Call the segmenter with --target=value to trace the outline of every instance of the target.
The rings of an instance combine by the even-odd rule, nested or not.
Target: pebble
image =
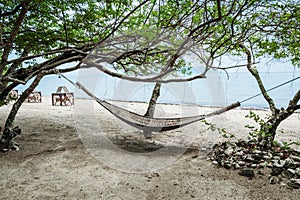
[[[224,142],[220,144],[215,145],[213,155],[210,159],[214,165],[220,165],[227,169],[239,169],[238,174],[242,176],[248,177],[250,179],[254,177],[255,173],[260,176],[264,176],[260,168],[268,167],[273,171],[264,175],[269,175],[268,179],[270,184],[279,184],[283,186],[287,185],[295,189],[300,188],[300,157],[279,152],[273,152],[273,150],[261,150],[265,147],[262,148],[251,141],[247,142],[242,142],[240,141],[236,143],[228,142]],[[288,180],[283,183],[287,178]],[[255,150],[251,149],[255,147]]]
[[[271,152],[268,152],[267,155],[269,158],[272,158],[273,156]]]
[[[289,158],[288,158],[286,159],[285,160],[285,167],[289,168],[294,167],[295,167],[295,163],[293,159]]]
[[[237,163],[235,163],[234,168],[236,169],[240,169],[242,167]]]
[[[295,171],[296,175],[300,176],[300,168],[296,168]]]
[[[267,165],[267,163],[265,162],[261,163],[258,165],[261,167],[266,167]]]
[[[300,179],[291,179],[291,182],[296,184],[300,186]]]
[[[287,169],[288,172],[294,175],[295,175],[295,170],[291,169]]]
[[[252,164],[250,165],[252,168],[256,168],[257,166],[257,164]]]
[[[245,163],[244,161],[238,161],[238,164],[242,166],[246,164]]]
[[[217,161],[213,161],[212,162],[214,165],[218,165],[218,162]]]
[[[255,175],[253,170],[251,169],[241,169],[238,173],[239,175],[244,176],[249,178],[253,178]]]
[[[273,176],[277,176],[281,174],[283,170],[282,168],[272,168],[271,176],[272,175]]]
[[[270,168],[274,167],[273,166],[273,164],[269,163],[267,163],[267,167]]]
[[[233,148],[230,148],[226,149],[224,153],[229,156],[231,156],[233,153],[234,149]]]
[[[273,159],[276,160],[280,160],[280,156],[274,156]]]
[[[300,187],[300,179],[291,179],[289,183],[288,184],[289,186],[295,189],[299,189]]]
[[[256,154],[261,154],[263,152],[259,150],[254,150],[253,153]]]
[[[299,156],[291,155],[290,154],[290,158],[294,160],[295,161],[300,162],[300,157]]]
[[[279,168],[283,168],[284,166],[285,165],[277,162],[276,162],[272,165],[275,167]]]
[[[279,178],[275,176],[271,176],[269,180],[270,185],[271,184],[275,184],[279,182]]]

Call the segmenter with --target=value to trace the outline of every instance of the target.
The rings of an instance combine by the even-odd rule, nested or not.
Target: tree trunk
[[[158,98],[160,95],[160,93],[161,83],[156,83],[154,89],[153,89],[151,98],[149,102],[147,110],[144,116],[151,118],[153,118],[155,110],[156,103]]]
[[[150,100],[148,106],[146,113],[143,115],[150,118],[153,118],[155,110],[157,100],[160,95],[161,83],[156,83],[152,92],[152,95]],[[147,138],[151,138],[152,136],[152,132],[148,131],[144,131],[144,136]]]
[[[2,136],[0,140],[0,151],[4,151],[9,149],[14,148],[13,138],[20,134],[22,130],[18,127],[13,127],[14,125],[14,121],[18,111],[21,106],[30,93],[35,89],[44,75],[44,73],[41,73],[37,75],[37,76],[30,86],[25,90],[19,98],[13,105],[9,115],[7,118],[3,132]]]
[[[247,56],[247,68],[248,70],[255,79],[264,98],[267,102],[272,113],[271,117],[268,120],[265,124],[261,125],[260,129],[261,133],[265,133],[259,138],[259,140],[265,148],[271,148],[274,142],[275,137],[276,135],[276,131],[280,123],[291,115],[296,111],[294,110],[300,109],[300,105],[298,103],[300,99],[300,90],[298,91],[290,101],[288,106],[285,110],[284,108],[280,109],[276,108],[274,100],[269,96],[268,92],[265,88],[260,76],[256,68],[252,67],[252,59],[251,50],[247,49],[245,45],[241,44],[240,45],[244,52]]]

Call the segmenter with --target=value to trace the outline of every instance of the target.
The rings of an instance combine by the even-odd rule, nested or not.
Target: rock
[[[300,187],[300,179],[291,179],[289,183],[287,184],[294,189],[299,189]]]
[[[290,158],[294,160],[295,161],[300,162],[300,157],[299,156],[291,155],[290,154]]]
[[[244,166],[245,164],[245,162],[243,161],[238,161],[238,163],[240,166]]]
[[[285,159],[285,167],[288,168],[296,168],[295,161],[293,159],[289,158]]]
[[[273,164],[269,163],[267,163],[267,167],[269,168],[273,168]]]
[[[286,184],[282,182],[279,184],[282,186],[286,186]]]
[[[274,168],[273,166],[271,174],[273,176],[277,176],[281,174],[283,170],[283,168]]]
[[[282,176],[285,178],[289,179],[294,177],[295,175],[295,170],[291,169],[288,169],[282,173]]]
[[[287,169],[288,172],[294,175],[295,175],[295,170],[288,168],[290,169]]]
[[[251,166],[250,164],[251,168],[256,168],[257,166],[257,164],[251,164]]]
[[[295,183],[300,186],[300,179],[291,179],[291,182],[294,183]]]
[[[233,153],[234,149],[230,147],[227,149],[226,149],[224,153],[228,156],[231,156]]]
[[[218,165],[218,162],[216,161],[212,161],[212,164],[217,165]]]
[[[255,175],[253,170],[251,169],[241,169],[238,173],[239,175],[244,176],[249,178],[253,178]]]
[[[280,160],[280,156],[274,156],[273,159],[276,160]]]
[[[239,151],[235,153],[235,155],[240,156],[241,156],[245,153],[243,151]]]
[[[271,176],[269,180],[270,185],[271,184],[275,184],[279,182],[279,178],[275,176]]]
[[[259,150],[254,150],[253,153],[256,154],[261,154],[263,152]]]
[[[269,158],[272,158],[273,156],[271,152],[268,152],[267,155]]]
[[[253,162],[254,160],[251,155],[247,155],[247,158],[246,156],[245,161],[249,162]]]
[[[283,168],[285,163],[282,163],[276,162],[272,165],[275,167],[279,168]]]
[[[231,168],[231,164],[225,164],[224,167],[226,169],[230,169]]]
[[[266,167],[267,165],[267,163],[265,162],[263,162],[258,165],[261,167]]]
[[[296,168],[295,170],[295,174],[299,176],[300,176],[300,168]]]
[[[242,167],[237,163],[235,163],[234,168],[236,169],[240,169]]]
[[[288,179],[290,179],[294,177],[294,174],[291,172],[287,170],[286,170],[282,172],[282,177]]]

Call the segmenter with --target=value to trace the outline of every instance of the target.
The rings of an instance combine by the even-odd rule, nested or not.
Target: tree
[[[246,54],[247,62],[247,69],[255,79],[264,98],[269,105],[271,115],[266,122],[261,125],[260,130],[262,134],[258,140],[267,148],[272,147],[276,135],[276,131],[279,124],[293,114],[296,110],[300,109],[300,90],[297,91],[289,102],[286,108],[277,108],[274,101],[268,93],[260,77],[259,72],[256,67],[251,65],[252,60],[262,55],[268,55],[276,59],[286,59],[296,66],[300,66],[300,46],[299,42],[300,36],[300,20],[299,16],[300,12],[300,3],[292,0],[283,2],[275,1],[270,1],[268,5],[273,7],[266,12],[259,11],[257,14],[257,18],[256,23],[252,24],[254,31],[259,31],[258,33],[251,36],[247,44],[240,43],[241,50]],[[263,15],[268,16],[267,19],[263,19],[258,15]]]
[[[84,68],[94,67],[111,76],[133,81],[143,81],[160,83],[189,81],[200,78],[205,78],[206,72],[212,68],[215,60],[225,54],[234,52],[240,44],[248,41],[255,31],[248,26],[252,19],[256,18],[269,19],[269,16],[257,16],[255,12],[270,8],[265,1],[251,0],[234,0],[230,1],[212,0],[203,1],[181,0],[150,0],[138,1],[128,0],[106,1],[100,2],[96,0],[79,1],[67,0],[63,2],[56,0],[46,1],[32,0],[13,0],[0,3],[1,10],[0,17],[0,41],[1,45],[0,78],[0,104],[3,105],[7,103],[6,97],[11,90],[20,84],[24,84],[34,78],[32,83],[14,104],[5,124],[0,142],[0,149],[8,149],[14,137],[20,133],[20,129],[14,127],[14,119],[20,107],[26,98],[46,75],[56,73],[58,69],[62,73]],[[185,55],[191,55],[205,66],[203,72],[187,78],[170,78],[170,74],[180,72],[187,72],[190,67],[189,62],[185,59]],[[60,68],[67,63],[68,68]]]
[[[299,29],[300,25],[299,13],[300,15],[300,5],[298,1],[289,0],[287,1],[262,1],[259,6],[253,6],[247,11],[254,13],[249,15],[245,15],[238,19],[238,23],[232,23],[232,26],[220,26],[224,33],[221,40],[211,40],[218,45],[223,42],[226,42],[231,48],[219,48],[218,51],[237,56],[243,59],[245,54],[246,60],[246,66],[248,70],[255,79],[264,98],[269,105],[271,115],[266,122],[261,125],[259,132],[260,132],[259,143],[263,144],[263,147],[269,148],[273,145],[277,128],[281,122],[293,114],[296,110],[300,109],[299,98],[300,100],[300,90],[298,90],[290,101],[286,108],[277,108],[274,101],[268,93],[259,74],[259,70],[255,67],[255,63],[263,56],[267,56],[273,59],[290,61],[295,67],[300,65],[300,43],[299,45],[300,33]],[[245,39],[241,41],[241,35]],[[229,41],[225,38],[230,38],[230,43]],[[233,38],[229,36],[235,35]],[[215,33],[220,34],[220,32]]]

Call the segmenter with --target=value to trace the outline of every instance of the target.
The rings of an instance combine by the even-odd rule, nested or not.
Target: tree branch
[[[290,101],[288,106],[286,110],[289,112],[293,112],[298,109],[299,109],[299,107],[298,103],[300,99],[300,90],[298,90],[296,94],[294,96]]]
[[[7,61],[7,64],[9,64],[17,62],[22,62],[28,60],[29,60],[40,57],[47,56],[59,53],[66,53],[71,52],[73,51],[84,55],[88,55],[88,53],[79,49],[83,48],[82,47],[80,48],[71,48],[57,49],[46,52],[41,53],[33,55],[21,57],[19,58]]]
[[[4,49],[2,55],[0,66],[0,76],[2,76],[4,68],[5,68],[9,54],[13,45],[14,40],[18,33],[18,31],[25,17],[27,12],[28,12],[30,0],[25,0],[20,4],[22,4],[22,8],[20,13],[11,32],[8,40],[4,45]]]
[[[270,110],[271,110],[273,115],[275,116],[278,114],[278,110],[275,106],[275,104],[273,100],[268,94],[265,88],[258,72],[256,68],[253,68],[251,64],[252,62],[252,58],[250,50],[243,44],[238,45],[240,46],[246,55],[247,57],[247,68],[248,70],[256,80],[257,83],[263,96],[268,103],[269,105]]]
[[[156,82],[160,83],[179,82],[185,82],[195,80],[195,79],[206,78],[205,73],[201,74],[188,78],[183,78],[167,79],[163,79],[161,78],[173,71],[175,70],[173,69],[169,69],[165,71],[163,70],[157,75],[147,78],[135,77],[129,76],[119,73],[112,71],[105,67],[99,64],[93,63],[92,62],[87,64],[90,65],[87,67],[83,65],[82,64],[81,68],[87,68],[94,67],[103,72],[113,77],[114,77],[126,80],[138,82]]]
[[[113,27],[112,31],[105,37],[97,43],[99,44],[106,40],[107,39],[117,31],[118,29],[129,16],[130,18],[130,14],[131,15],[137,10],[141,7],[148,2],[149,2],[149,0],[145,0],[127,14],[117,25],[118,26]]]
[[[0,18],[3,17],[13,15],[17,13],[18,11],[22,6],[22,4],[18,4],[12,11],[3,13],[0,13]]]

